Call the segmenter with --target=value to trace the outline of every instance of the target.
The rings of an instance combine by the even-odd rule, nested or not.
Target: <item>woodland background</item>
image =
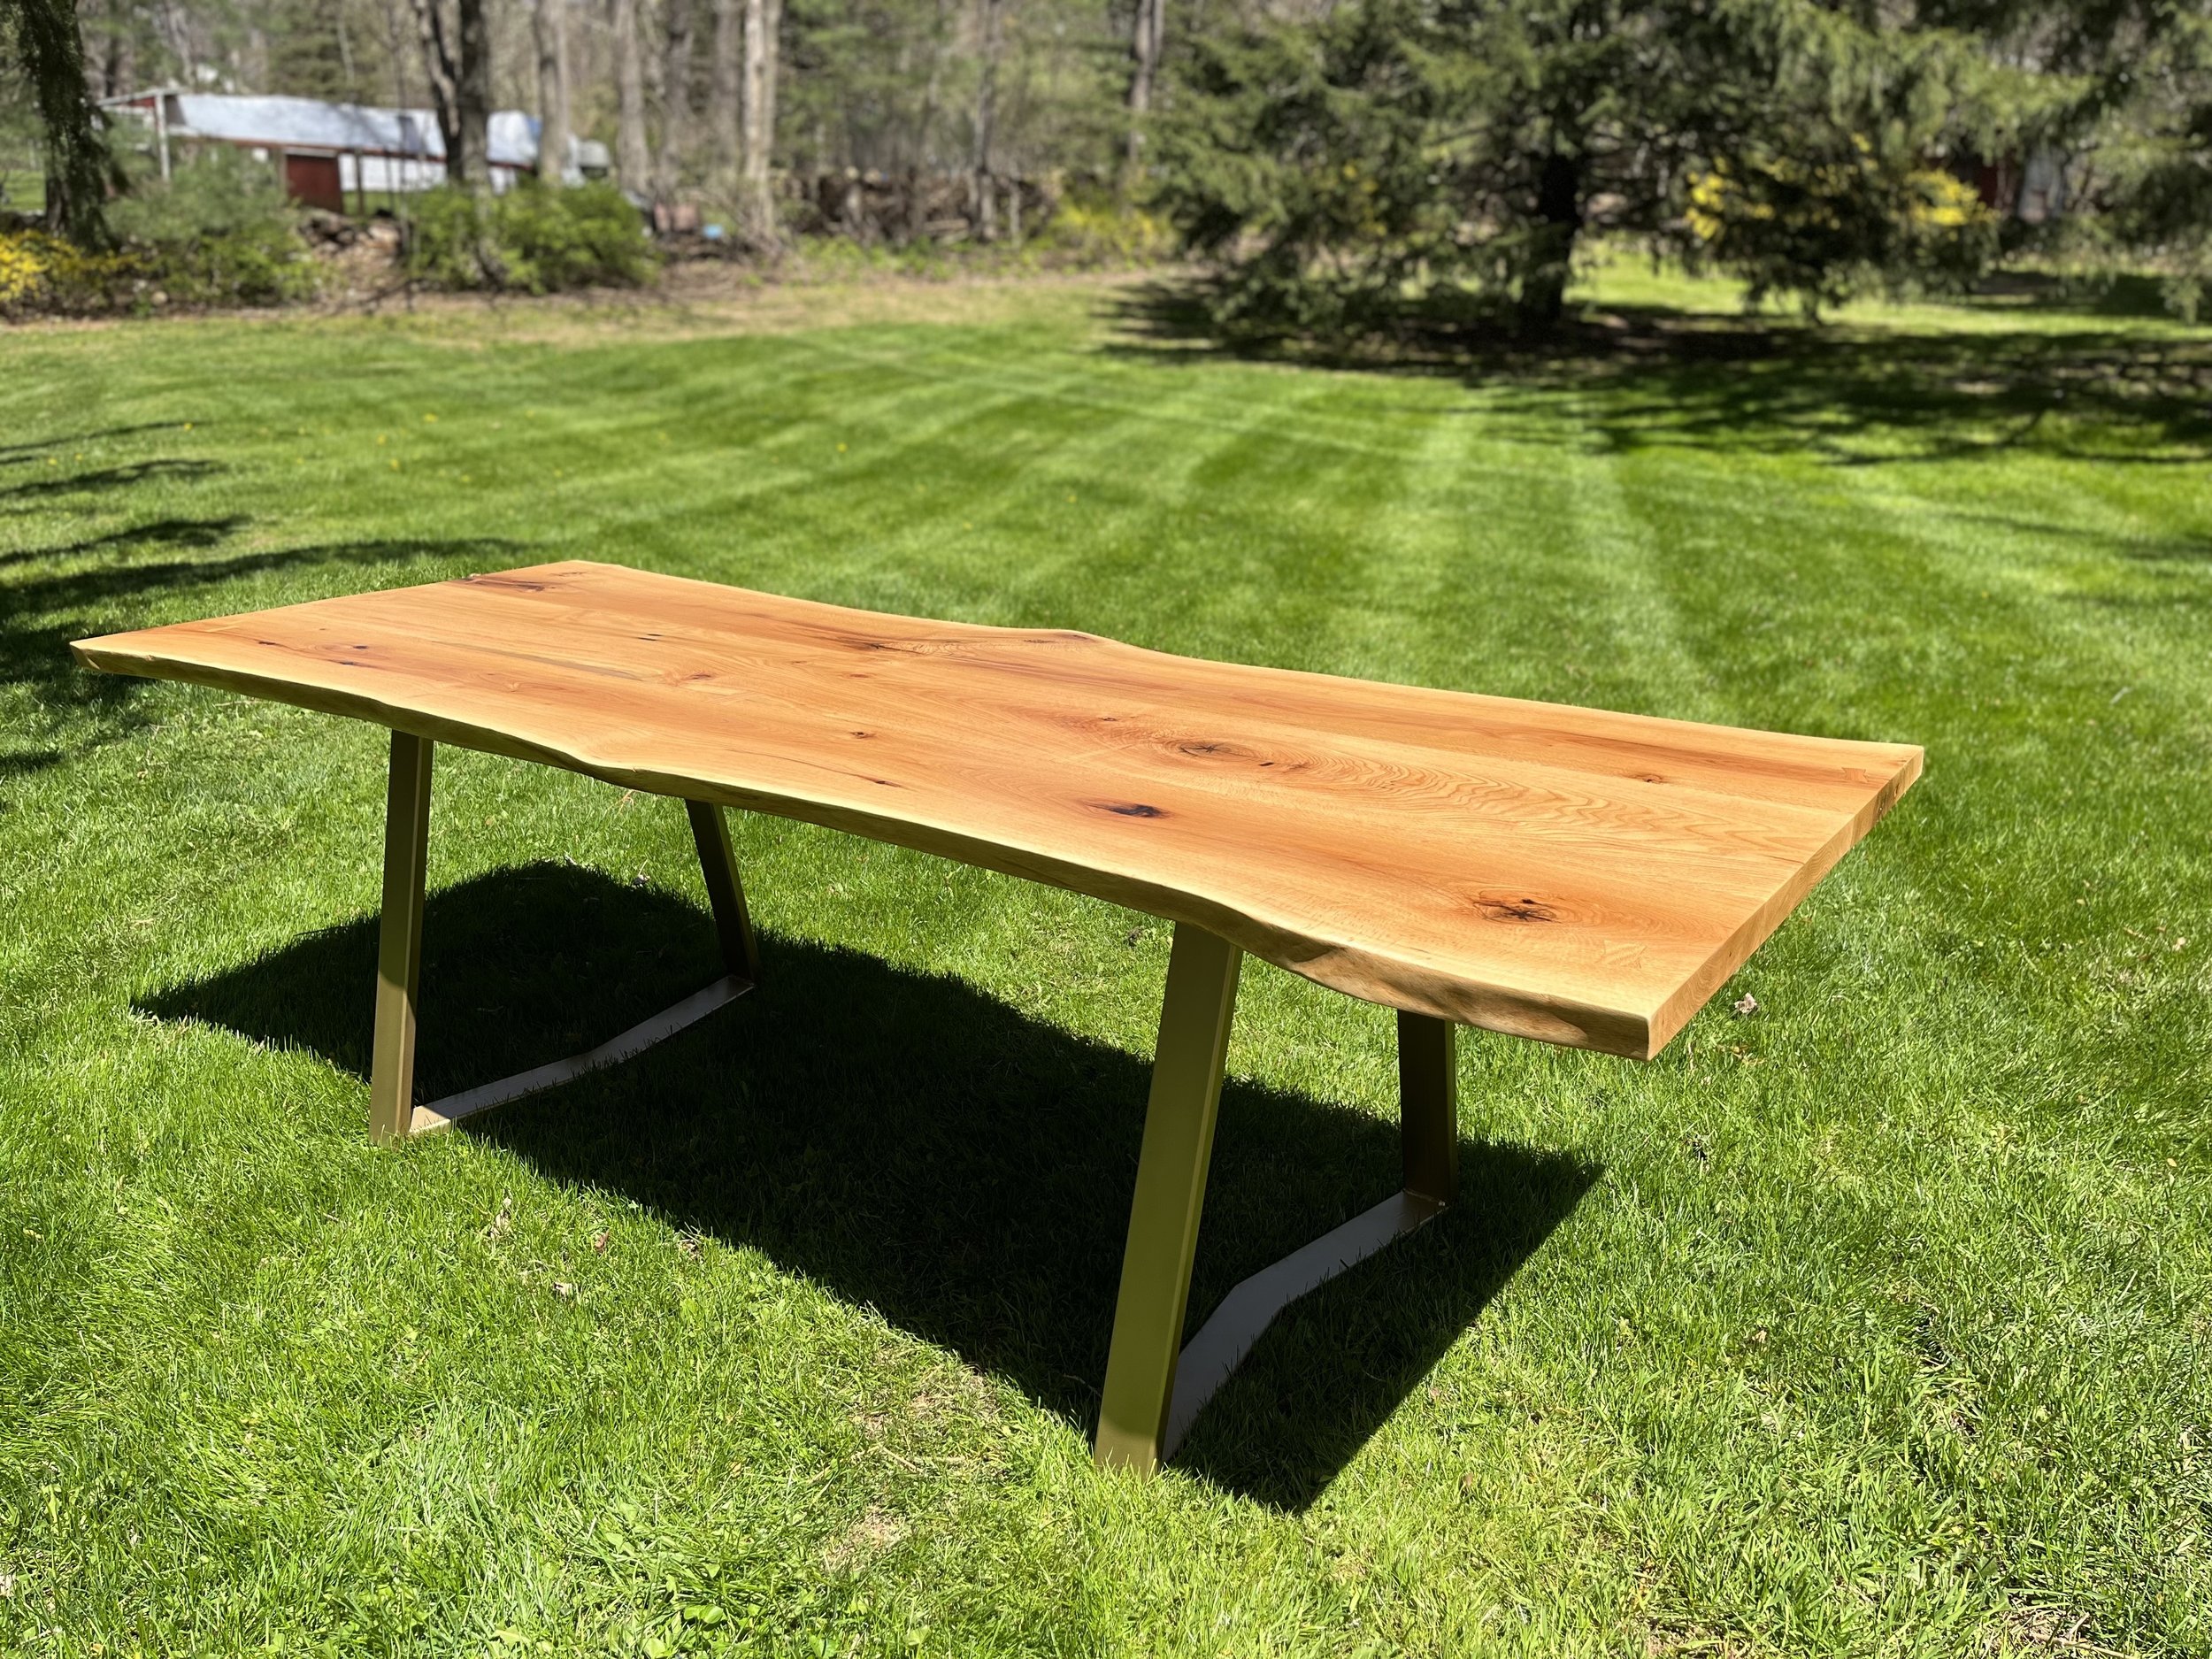
[[[1371,336],[1513,324],[1525,334],[1557,328],[1578,262],[1593,248],[1632,246],[1817,311],[1863,292],[1966,291],[2001,264],[2155,275],[2173,311],[2194,319],[2212,256],[2212,7],[2204,0],[4,0],[10,68],[0,81],[0,147],[42,177],[50,227],[88,249],[113,242],[104,204],[134,190],[95,104],[156,84],[434,107],[459,192],[485,181],[484,117],[494,107],[540,113],[546,152],[565,154],[571,130],[604,141],[618,189],[635,206],[688,202],[730,221],[730,251],[773,254],[808,231],[872,240],[1020,241],[1066,204],[1116,219],[1111,246],[1197,260],[1213,326],[1245,335]],[[560,261],[469,254],[506,235],[473,206],[455,211],[464,253],[435,263],[491,285]],[[594,280],[630,280],[623,259],[571,261]],[[585,240],[605,241],[616,222],[603,200]]]

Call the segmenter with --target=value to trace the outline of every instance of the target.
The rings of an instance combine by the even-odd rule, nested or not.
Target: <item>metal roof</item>
[[[152,115],[155,99],[162,99],[168,134],[173,139],[199,139],[288,150],[363,152],[442,160],[445,146],[433,110],[399,110],[289,96],[191,93],[165,88],[104,101],[105,107]],[[535,165],[539,121],[521,110],[492,111],[488,120],[488,157],[492,165],[526,169]]]

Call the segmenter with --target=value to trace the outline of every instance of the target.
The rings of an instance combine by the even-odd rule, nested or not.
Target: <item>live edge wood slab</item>
[[[1216,932],[1256,956],[1356,997],[1517,1035],[1647,1058],[1664,1044],[1919,774],[1923,751],[1909,746],[1787,735],[1178,657],[1069,630],[1002,629],[871,613],[593,563],[574,561],[88,640],[73,649],[90,667],[223,687],[591,774],[623,786],[795,818],[1072,889]]]
[[[1920,748],[1755,731],[1173,657],[1071,630],[996,628],[877,614],[590,562],[565,562],[78,641],[76,657],[93,669],[206,684],[379,723],[395,732],[385,909],[387,1002],[380,1002],[379,1065],[400,1090],[398,1133],[457,1116],[409,1106],[431,741],[534,760],[689,802],[736,994],[757,960],[718,806],[777,813],[1105,898],[1179,924],[1099,1439],[1102,1459],[1151,1466],[1197,1409],[1175,1385],[1186,1291],[1240,950],[1400,1013],[1409,1164],[1407,1192],[1278,1268],[1321,1254],[1265,1314],[1447,1202],[1454,1165],[1449,1032],[1458,1024],[1642,1059],[1655,1055],[1920,773]],[[1189,1347],[1224,1375],[1256,1333],[1207,1327]],[[666,1033],[641,1027],[576,1064],[616,1057]],[[465,1110],[512,1096],[472,1091]]]

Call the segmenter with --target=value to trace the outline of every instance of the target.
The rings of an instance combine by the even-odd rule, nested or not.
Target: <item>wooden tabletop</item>
[[[866,612],[590,562],[568,562],[78,641],[78,660],[96,669],[218,686],[585,772],[618,784],[800,818],[1066,887],[1216,931],[1260,957],[1358,997],[1531,1038],[1649,1058],[1919,775],[1918,747],[1794,736],[1178,657],[1072,631],[994,628]]]

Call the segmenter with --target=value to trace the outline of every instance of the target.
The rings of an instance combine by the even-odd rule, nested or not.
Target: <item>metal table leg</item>
[[[419,1106],[412,1102],[419,981],[421,956],[433,742],[395,730],[392,739],[384,887],[372,1077],[370,1132],[372,1140],[384,1143],[441,1129],[465,1117],[568,1081],[641,1052],[754,988],[758,978],[758,954],[724,811],[710,803],[686,803],[728,974],[592,1049]]]
[[[1236,949],[1193,927],[1178,925],[1095,1452],[1098,1463],[1151,1471],[1175,1452],[1201,1410],[1286,1306],[1435,1217],[1457,1195],[1455,1025],[1402,1010],[1398,1016],[1404,1190],[1235,1286],[1187,1345],[1178,1350],[1215,1123],[1239,958]]]

